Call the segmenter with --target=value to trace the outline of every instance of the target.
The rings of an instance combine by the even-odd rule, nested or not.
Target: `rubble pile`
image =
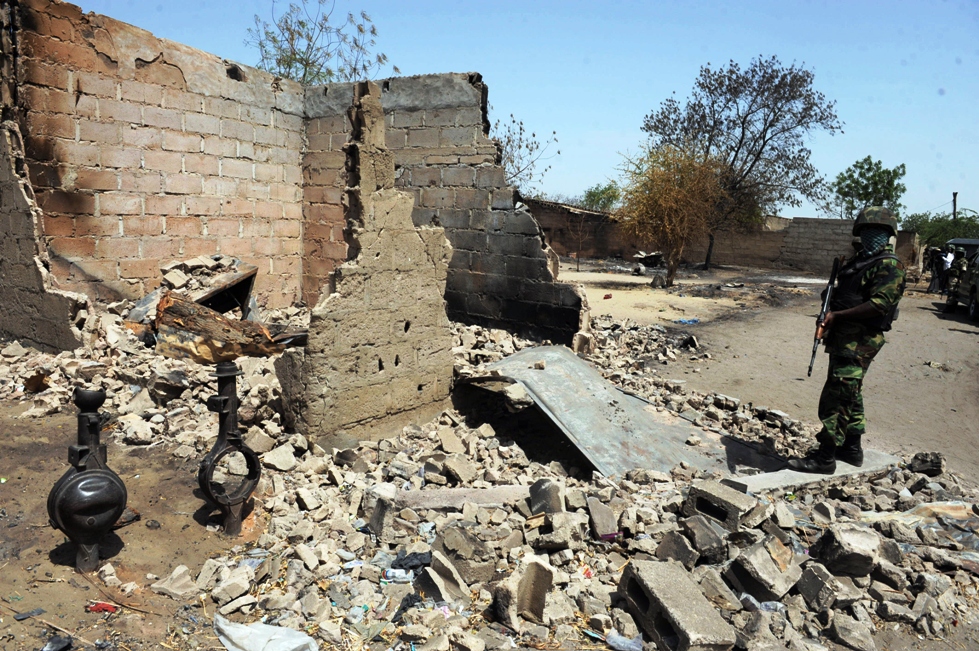
[[[238,612],[267,623],[305,631],[330,644],[408,646],[418,649],[500,649],[516,644],[583,644],[596,639],[640,649],[640,632],[663,648],[821,649],[818,638],[829,637],[855,649],[873,649],[872,632],[889,623],[907,624],[922,634],[939,636],[976,607],[979,567],[944,528],[880,517],[891,509],[933,504],[936,500],[965,497],[966,491],[942,470],[939,456],[918,455],[904,468],[801,494],[754,498],[683,467],[670,474],[637,469],[618,481],[595,475],[586,481],[567,476],[560,464],[531,463],[517,445],[485,424],[473,429],[452,411],[432,423],[406,428],[400,436],[329,453],[294,436],[289,444],[295,465],[288,472],[270,472],[259,492],[262,515],[268,523],[253,549],[239,548],[192,571],[183,566],[151,589],[191,602],[206,592],[222,616]]]
[[[534,463],[510,436],[448,410],[426,425],[406,427],[398,437],[331,451],[283,428],[272,360],[242,358],[240,422],[247,428],[246,443],[261,455],[264,471],[248,526],[261,532],[253,544],[235,546],[197,569],[181,565],[162,579],[124,586],[126,593],[148,589],[215,614],[305,631],[328,645],[446,651],[605,644],[619,650],[664,649],[823,649],[820,639],[832,639],[854,650],[874,649],[873,633],[884,626],[905,625],[922,635],[941,636],[976,613],[979,578],[977,493],[946,470],[940,454],[921,454],[880,475],[827,481],[797,493],[749,496],[719,482],[719,478],[682,465],[667,473],[637,469],[620,478],[573,475],[560,462]],[[86,347],[52,356],[10,344],[0,349],[0,398],[34,400],[31,417],[66,408],[72,385],[105,387],[110,395],[104,410],[118,417],[120,438],[131,445],[163,441],[178,457],[200,456],[212,444],[218,428],[204,401],[214,390],[209,368],[181,360],[161,360],[121,324],[127,305],[88,316]],[[728,396],[697,394],[658,374],[674,355],[703,355],[694,337],[600,317],[592,327],[597,348],[589,357],[615,384],[701,426],[786,451],[800,447],[813,428],[777,411],[753,407]],[[500,331],[457,324],[454,331],[458,377],[473,375],[478,367],[535,344]],[[169,642],[191,641],[200,630],[188,622]],[[99,573],[106,586],[119,581],[110,566]],[[221,470],[231,475],[246,471],[231,465]]]
[[[803,454],[813,443],[818,427],[797,420],[781,410],[744,403],[736,398],[720,394],[703,394],[687,389],[684,381],[663,377],[660,373],[684,356],[692,361],[710,359],[710,353],[703,350],[695,336],[685,332],[671,332],[661,326],[637,324],[628,320],[616,321],[607,316],[592,319],[592,329],[596,350],[587,357],[610,382],[709,431],[729,435],[747,442],[758,444],[764,452],[785,457]]]

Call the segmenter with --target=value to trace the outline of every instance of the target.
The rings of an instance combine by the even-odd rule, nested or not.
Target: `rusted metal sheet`
[[[519,382],[537,405],[600,472],[606,476],[623,475],[634,467],[668,472],[683,461],[697,468],[725,470],[723,450],[706,446],[690,447],[685,443],[692,434],[705,434],[702,430],[673,416],[656,411],[648,402],[620,390],[602,377],[594,367],[563,346],[546,346],[526,349],[485,367],[491,373],[484,378],[474,377],[471,382],[478,385],[506,378]]]

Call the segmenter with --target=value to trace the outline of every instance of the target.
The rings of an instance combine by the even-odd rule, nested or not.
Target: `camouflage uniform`
[[[949,296],[954,296],[960,282],[965,276],[968,269],[968,261],[965,256],[965,248],[956,248],[956,255],[948,271],[949,283],[950,287],[949,292]],[[958,255],[960,253],[963,255]]]
[[[836,321],[825,336],[824,343],[830,356],[828,375],[819,400],[818,416],[824,427],[819,438],[828,436],[840,447],[847,436],[862,436],[866,426],[862,393],[862,383],[871,362],[885,343],[884,332],[861,321]],[[883,314],[896,307],[905,290],[905,273],[896,259],[884,258],[863,271],[860,286],[863,295]],[[893,248],[888,246],[887,251],[893,253]]]

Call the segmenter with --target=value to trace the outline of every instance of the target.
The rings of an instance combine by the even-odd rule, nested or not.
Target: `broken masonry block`
[[[725,576],[738,591],[748,593],[760,601],[771,601],[780,600],[798,581],[802,574],[801,567],[796,563],[791,550],[774,537],[769,536],[742,552],[726,571]]]
[[[821,563],[811,562],[806,567],[796,585],[796,589],[803,597],[812,610],[819,611],[828,609],[833,606],[840,588],[835,578]]]
[[[757,501],[753,498],[732,488],[723,485],[715,481],[699,481],[692,484],[687,497],[683,504],[683,514],[687,516],[703,515],[717,522],[730,531],[736,531],[742,526],[742,520],[756,505]]]
[[[554,576],[554,572],[550,565],[535,557],[504,580],[496,584],[493,589],[493,600],[491,607],[498,622],[519,633],[521,629],[521,617],[536,623],[543,623],[547,595],[551,588]]]
[[[736,612],[742,610],[742,605],[738,597],[726,583],[716,569],[706,566],[701,566],[702,572],[700,583],[701,590],[710,602],[720,609],[732,612]]]
[[[689,570],[693,568],[700,556],[698,552],[694,550],[687,538],[677,531],[673,531],[666,534],[656,549],[655,556],[659,559],[665,561],[672,560],[679,563]]]
[[[680,564],[648,561],[634,561],[625,568],[619,584],[619,594],[624,597],[628,608],[640,626],[659,647],[679,651],[731,651],[737,640],[735,629],[724,620]]]
[[[698,553],[702,561],[708,564],[719,564],[727,560],[728,551],[724,536],[728,533],[702,515],[698,515],[681,521],[680,525],[691,542],[692,546]],[[716,526],[724,535],[716,530]]]
[[[946,469],[946,464],[944,456],[938,452],[918,452],[913,457],[908,466],[908,468],[911,472],[924,474],[930,477],[938,476],[944,473]]]
[[[880,536],[873,529],[851,525],[836,524],[829,527],[811,548],[810,553],[821,560],[832,573],[854,576],[867,576],[875,569],[879,560]]]
[[[562,512],[565,510],[564,503],[564,487],[558,482],[549,478],[542,478],[530,486],[530,498],[531,510],[532,514]]]
[[[601,539],[615,536],[618,530],[614,513],[612,509],[598,499],[590,496],[586,501],[589,514],[591,527],[593,535],[596,539]]]
[[[859,651],[876,651],[876,646],[873,640],[872,631],[868,625],[860,622],[844,614],[835,614],[828,633],[830,638],[849,648]]]

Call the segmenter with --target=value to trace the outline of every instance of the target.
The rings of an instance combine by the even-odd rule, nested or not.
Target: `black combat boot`
[[[803,472],[821,474],[833,474],[836,469],[836,445],[828,436],[820,440],[820,446],[811,452],[804,458],[792,459],[788,461],[789,468],[795,470]]]
[[[842,462],[858,467],[863,466],[864,455],[862,450],[861,439],[861,435],[847,435],[842,446],[838,447],[835,452],[835,459]]]

